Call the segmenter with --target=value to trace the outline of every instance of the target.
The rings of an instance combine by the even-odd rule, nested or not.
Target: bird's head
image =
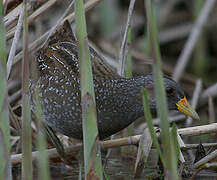
[[[199,117],[195,110],[194,110],[188,102],[184,92],[180,86],[173,80],[168,77],[164,76],[163,78],[164,82],[167,99],[168,107],[169,110],[178,110],[191,117],[195,119],[199,119]],[[146,89],[148,94],[151,108],[157,109],[156,108],[156,100],[154,92],[154,84],[153,77],[152,75],[148,75],[146,80],[147,84],[145,86]]]

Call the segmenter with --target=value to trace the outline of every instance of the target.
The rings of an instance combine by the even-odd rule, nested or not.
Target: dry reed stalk
[[[187,41],[185,45],[177,62],[173,75],[173,79],[177,81],[179,81],[184,70],[189,60],[191,54],[195,46],[201,31],[204,26],[205,22],[206,23],[210,13],[215,6],[214,5],[216,1],[214,0],[207,0],[204,4],[204,6],[193,28],[188,40]]]
[[[128,32],[131,25],[132,13],[134,8],[135,0],[131,0],[130,3],[128,11],[127,22],[125,29],[124,36],[122,42],[120,51],[119,56],[119,61],[120,65],[118,71],[118,73],[122,76],[124,76],[125,72],[126,60],[127,60],[128,50],[128,46],[127,42],[128,36]]]
[[[34,42],[29,45],[29,51],[30,53],[34,50],[35,52],[39,47],[45,40],[49,33],[52,29],[51,29],[45,33],[40,37],[34,41]],[[85,8],[85,12],[87,12],[97,5],[98,3],[102,1],[103,0],[93,0],[86,2],[84,6]],[[75,13],[73,12],[70,14],[61,21],[60,26],[64,24],[63,23],[67,20],[71,23],[75,20]],[[22,51],[16,55],[14,60],[14,64],[13,65],[19,62],[22,58]]]
[[[212,124],[200,126],[191,127],[178,129],[177,132],[182,136],[196,136],[204,134],[215,133],[217,133],[217,123],[214,123]],[[123,146],[134,145],[138,145],[139,141],[140,141],[141,135],[137,135],[135,136],[127,137],[123,138],[110,140],[104,141],[101,142],[101,146],[103,150],[105,149]],[[67,154],[71,154],[80,151],[82,147],[82,144],[78,144],[76,145],[70,146],[65,149],[65,153]],[[55,148],[50,149],[46,150],[49,158],[57,158],[59,157],[58,153]],[[12,164],[20,163],[22,158],[22,155],[20,154],[14,154],[16,155],[11,155],[11,160]],[[35,160],[38,158],[39,154],[38,150],[34,152],[32,152],[32,159]],[[192,148],[196,146],[197,145],[184,145],[187,147],[179,147],[182,149],[190,148]],[[216,146],[216,144],[212,144],[212,142],[210,145],[206,144],[204,145],[207,146]]]

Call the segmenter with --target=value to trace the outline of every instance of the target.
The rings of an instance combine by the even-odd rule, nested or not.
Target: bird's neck
[[[106,86],[105,91],[109,92],[108,101],[111,101],[111,104],[113,104],[113,106],[112,108],[118,110],[116,111],[128,112],[132,112],[139,113],[139,114],[143,113],[142,99],[141,92],[141,87],[142,89],[144,83],[142,78],[138,77],[134,78],[123,78],[110,80],[106,83],[103,84]],[[110,85],[107,84],[110,83]]]

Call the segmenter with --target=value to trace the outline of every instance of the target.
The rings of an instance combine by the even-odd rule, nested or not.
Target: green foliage
[[[163,81],[163,77],[161,67],[161,58],[159,46],[157,38],[157,29],[154,16],[153,16],[151,0],[145,0],[146,10],[148,25],[148,30],[150,34],[150,41],[151,49],[152,49],[151,53],[153,60],[153,73],[154,77],[155,93],[157,104],[157,112],[160,119],[160,125],[162,132],[161,131],[161,136],[163,151],[163,155],[165,159],[165,162],[164,167],[166,171],[166,176],[170,179],[179,179],[176,165],[177,163],[176,159],[177,159],[174,149],[175,148],[171,140],[170,135],[168,116],[168,105],[167,105],[165,89]]]
[[[0,167],[0,179],[10,179],[11,177],[11,166],[9,161],[10,147],[10,140],[9,119],[8,98],[7,86],[6,69],[6,36],[4,22],[3,6],[3,2],[4,1],[0,0],[0,80],[1,78],[0,85],[0,135],[0,162],[1,160]]]
[[[97,14],[99,17],[99,25],[100,25],[99,29],[102,29],[102,35],[105,36],[109,36],[113,32],[115,28],[115,24],[117,20],[117,14],[116,10],[117,10],[114,5],[112,1],[102,1],[99,5],[99,12],[98,10]]]
[[[75,9],[76,21],[77,33],[79,49],[80,69],[81,89],[82,116],[83,135],[84,149],[85,174],[85,179],[89,173],[92,173],[100,179],[103,179],[102,172],[101,157],[100,148],[98,140],[98,130],[97,126],[96,107],[94,89],[93,84],[93,80],[91,64],[90,54],[88,46],[88,43],[86,27],[86,23],[84,11],[84,7],[83,0],[75,0]]]
[[[132,56],[131,51],[132,35],[132,30],[131,26],[129,26],[128,33],[127,45],[128,47],[128,52],[126,60],[126,65],[124,69],[126,70],[124,70],[125,74],[125,77],[130,78],[132,77]],[[129,136],[133,136],[134,134],[134,123],[133,123],[126,128],[128,129],[124,129],[123,133],[123,137],[124,135]],[[134,151],[134,147],[122,147],[121,150],[122,154],[129,154],[133,155]]]
[[[132,57],[131,50],[132,36],[132,29],[130,25],[128,33],[128,42],[127,42],[129,47],[128,52],[128,54],[126,64],[125,76],[129,78],[132,77]]]
[[[208,56],[206,40],[206,30],[204,29],[202,29],[202,31],[198,39],[198,41],[195,47],[193,59],[193,64],[192,62],[193,67],[192,68],[195,74],[200,75],[198,76],[206,77],[206,72],[209,66],[210,62],[210,57]],[[203,0],[196,0],[198,1],[193,1],[194,5],[193,15],[196,20],[200,14],[200,13],[205,1]]]
[[[22,162],[22,178],[27,180],[31,180],[32,178],[32,141],[31,120],[30,108],[29,87],[29,70],[28,49],[28,23],[27,19],[28,15],[27,10],[27,3],[25,0],[24,5],[25,11],[23,29],[23,49],[24,55],[23,53],[22,74],[22,157],[23,155]]]
[[[173,147],[175,147],[171,150],[175,151],[172,153],[176,153],[175,154],[176,160],[175,158],[176,162],[176,167],[178,166],[178,162],[180,155],[180,147],[178,142],[177,133],[177,128],[176,124],[174,124],[172,125],[171,134],[171,140],[173,144]]]
[[[147,94],[146,90],[143,87],[142,89],[142,95],[143,101],[144,113],[148,128],[149,128],[149,131],[153,141],[154,146],[155,146],[160,157],[161,161],[163,164],[164,166],[165,164],[165,160],[162,152],[160,148],[160,146],[158,142],[157,135],[156,135],[152,121],[152,117],[149,106]]]
[[[39,179],[48,180],[50,179],[50,174],[48,164],[48,156],[47,151],[45,151],[47,147],[46,137],[45,136],[45,132],[43,131],[42,118],[42,108],[40,102],[39,92],[36,90],[35,96],[36,102],[36,114],[35,112],[37,122],[38,132],[37,136],[38,146],[39,153],[38,166],[38,175]]]

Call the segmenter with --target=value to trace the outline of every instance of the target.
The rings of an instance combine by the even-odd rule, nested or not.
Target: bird
[[[46,46],[40,49],[35,55],[35,67],[37,75],[31,76],[30,86],[31,102],[32,111],[35,111],[36,102],[34,94],[39,91],[40,103],[42,107],[42,118],[45,123],[56,131],[69,137],[82,140],[83,136],[82,129],[82,116],[80,78],[78,46],[78,42],[73,33],[69,23],[65,22],[63,26],[52,35]],[[125,128],[140,117],[144,116],[143,104],[142,101],[141,88],[145,88],[147,92],[151,112],[156,112],[157,105],[154,90],[154,80],[152,74],[143,75],[130,78],[126,78],[121,76],[112,69],[105,61],[104,57],[100,55],[96,50],[89,46],[91,57],[91,61],[93,77],[93,84],[95,93],[97,120],[99,134],[99,138],[102,140],[120,131]],[[165,87],[169,110],[178,110],[195,119],[200,119],[195,110],[190,106],[182,89],[175,81],[165,75],[163,79]]]

